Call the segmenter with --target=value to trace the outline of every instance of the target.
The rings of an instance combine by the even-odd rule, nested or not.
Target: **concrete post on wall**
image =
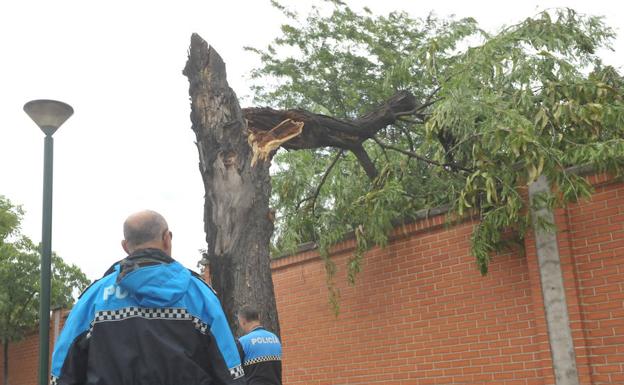
[[[546,229],[540,229],[538,225],[538,218],[549,223],[554,223],[554,213],[548,208],[535,209],[534,205],[535,195],[543,193],[550,193],[549,181],[542,175],[533,183],[529,187],[529,194],[531,205],[531,213],[534,231],[543,299],[545,310],[547,327],[556,385],[579,385],[579,379],[566,299],[556,231],[550,231]]]

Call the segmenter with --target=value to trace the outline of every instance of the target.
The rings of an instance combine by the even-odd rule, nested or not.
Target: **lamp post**
[[[48,385],[49,372],[49,333],[50,309],[51,261],[52,200],[53,152],[53,134],[73,113],[73,108],[65,103],[52,100],[33,100],[24,105],[24,110],[28,115],[40,128],[45,133],[44,146],[44,168],[43,191],[42,238],[40,284],[39,335],[39,385]]]

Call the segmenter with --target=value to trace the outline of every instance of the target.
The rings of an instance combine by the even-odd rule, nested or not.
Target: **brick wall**
[[[503,384],[541,384],[549,363],[543,360],[548,357],[547,346],[539,344],[540,340],[547,341],[545,330],[535,323],[534,296],[526,259],[518,252],[496,257],[486,278],[481,276],[469,251],[469,240],[473,224],[468,223],[448,229],[439,225],[443,217],[437,217],[432,227],[395,241],[383,250],[375,249],[366,256],[363,269],[354,288],[346,284],[344,265],[351,249],[342,250],[333,258],[341,269],[335,280],[341,293],[341,313],[337,319],[328,309],[323,264],[317,259],[295,262],[300,256],[276,262],[274,276],[284,346],[285,384],[319,384],[476,384],[497,382]]]
[[[450,228],[443,225],[443,217],[439,216],[396,229],[389,245],[383,249],[375,248],[365,255],[363,270],[353,288],[346,283],[346,262],[353,249],[353,241],[344,242],[333,249],[332,257],[339,268],[335,281],[341,293],[339,317],[334,317],[329,308],[323,264],[314,250],[273,261],[272,267],[284,348],[284,380],[287,385],[360,384],[503,384],[507,385],[554,384],[554,381],[534,239],[529,235],[523,250],[495,256],[486,277],[481,277],[469,252],[469,239],[474,223],[465,223]],[[591,201],[578,203],[556,213],[561,261],[581,384],[624,384],[624,184],[599,184],[605,180],[594,179],[597,190]]]
[[[39,347],[38,333],[34,331],[18,342],[9,345],[9,385],[34,385],[38,383],[38,369]],[[61,329],[68,314],[68,310],[54,310],[50,320],[50,329],[49,333],[50,339],[50,362],[53,348],[53,344]],[[0,350],[0,381],[4,380],[3,354],[3,350]]]
[[[332,249],[332,257],[339,269],[335,282],[340,291],[341,314],[335,318],[329,306],[323,263],[314,250],[273,261],[272,267],[284,349],[284,385],[388,384],[392,385],[467,384],[541,385],[554,383],[534,238],[527,237],[523,250],[495,256],[486,277],[481,276],[469,251],[470,236],[474,223],[467,222],[449,228],[443,224],[444,216],[437,216],[395,229],[391,243],[384,249],[376,248],[367,253],[355,287],[346,283],[345,263],[353,251],[354,241],[343,242]],[[593,178],[597,190],[590,201],[577,203],[556,212],[559,244],[566,295],[581,384],[624,384],[624,184],[605,183],[604,178]],[[32,336],[10,347],[10,385],[29,385],[37,383],[37,335]]]
[[[39,344],[37,339],[37,335],[30,335],[19,343],[9,345],[9,385],[33,385],[37,382],[38,368],[38,356]],[[0,379],[4,379],[3,364],[0,364]],[[4,355],[0,352],[0,357]]]
[[[624,384],[624,185],[607,184],[598,187],[591,202],[572,205],[567,209],[570,250],[573,260],[569,278],[570,288],[574,285],[579,297],[575,306],[577,338],[584,348],[584,359],[587,363],[592,384]]]

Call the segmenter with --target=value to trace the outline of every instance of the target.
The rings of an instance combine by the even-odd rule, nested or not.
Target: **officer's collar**
[[[174,260],[162,250],[153,248],[147,248],[136,250],[119,263],[119,273],[115,282],[119,283],[123,277],[129,273],[141,268],[144,267],[162,264],[168,264],[174,262]]]
[[[263,329],[265,328],[261,325],[259,325],[255,327],[249,332],[251,332],[255,331],[259,329]]]
[[[126,259],[131,260],[146,259],[154,261],[157,261],[165,263],[170,263],[174,261],[172,257],[168,255],[162,250],[154,248],[146,248],[142,249],[136,250],[126,257]]]

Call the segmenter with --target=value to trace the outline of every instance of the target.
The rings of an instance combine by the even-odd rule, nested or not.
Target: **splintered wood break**
[[[253,155],[251,162],[252,168],[258,160],[266,161],[272,152],[278,148],[284,143],[293,138],[301,134],[304,124],[303,122],[294,121],[291,119],[286,119],[268,131],[262,131],[249,127],[248,143],[249,143],[252,149]]]

